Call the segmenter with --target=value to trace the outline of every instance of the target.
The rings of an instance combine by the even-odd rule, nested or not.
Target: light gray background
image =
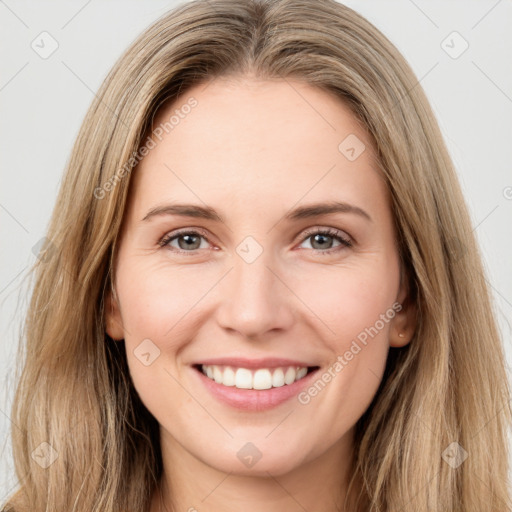
[[[35,259],[32,248],[44,235],[65,165],[85,112],[107,72],[124,49],[146,26],[177,3],[172,1],[68,1],[47,2],[0,0],[0,144],[1,156],[0,220],[1,240],[0,290],[0,374],[2,389],[0,396],[0,503],[16,484],[9,442],[10,413],[13,391],[14,359],[20,325],[27,302],[27,286],[21,286],[28,267]],[[510,56],[512,52],[512,4],[510,0],[488,1],[353,0],[344,2],[365,16],[387,35],[411,64],[434,109],[458,172],[471,213],[474,229],[482,248],[509,364],[512,356],[511,336],[512,290],[512,73]],[[58,42],[58,50],[44,60],[30,46],[44,30]],[[465,39],[469,48],[457,58],[453,58],[463,47]]]

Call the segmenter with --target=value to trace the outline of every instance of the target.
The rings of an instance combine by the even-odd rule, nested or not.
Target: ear
[[[105,314],[106,332],[112,339],[118,341],[124,339],[124,330],[118,300],[111,288],[107,293],[105,304]]]
[[[416,328],[417,322],[417,307],[415,302],[411,297],[407,285],[405,276],[402,274],[399,292],[396,301],[400,306],[400,310],[398,307],[394,308],[396,312],[395,316],[391,322],[389,337],[389,343],[391,347],[402,347],[408,344],[411,340]]]

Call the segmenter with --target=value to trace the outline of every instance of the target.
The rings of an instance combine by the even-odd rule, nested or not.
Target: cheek
[[[194,280],[190,274],[182,273],[175,269],[171,273],[167,267],[160,265],[144,265],[135,263],[118,271],[118,289],[125,332],[125,343],[128,366],[135,387],[141,399],[148,409],[158,418],[158,412],[165,408],[166,399],[172,395],[175,406],[170,413],[182,410],[186,407],[187,397],[181,393],[181,389],[173,377],[180,379],[177,362],[181,350],[191,337],[190,328],[190,320],[193,316],[194,306],[207,291],[207,284],[200,280]],[[164,394],[154,392],[158,389],[166,390]]]
[[[350,428],[368,407],[376,392],[383,376],[389,348],[388,335],[391,322],[395,315],[394,305],[399,283],[398,262],[376,258],[372,265],[345,266],[330,270],[322,279],[309,279],[300,289],[301,297],[307,297],[307,306],[316,313],[314,329],[327,333],[323,338],[324,347],[329,347],[330,360],[311,385],[298,399],[307,408],[310,404],[323,414],[318,414],[318,426],[313,418],[314,427],[320,429],[327,423],[331,426],[331,430],[324,440],[327,446]]]
[[[397,294],[399,281],[398,266],[391,261],[378,261],[374,260],[369,264],[361,263],[324,269],[315,273],[298,273],[295,278],[298,294],[312,312],[326,334],[325,338],[338,354],[347,350],[352,340],[357,338],[362,333],[360,338],[364,338],[364,333],[377,323],[378,337],[384,338],[389,328],[389,321],[382,325],[381,316],[386,314],[393,304]]]
[[[171,272],[163,265],[143,266],[132,266],[129,271],[119,278],[119,295],[123,298],[122,303],[123,322],[134,343],[140,337],[158,340],[162,344],[164,339],[167,346],[171,342],[171,346],[161,347],[168,349],[172,348],[172,341],[180,338],[176,336],[187,322],[186,315],[198,302],[208,289],[208,284],[207,280],[198,279],[189,273],[175,269]]]

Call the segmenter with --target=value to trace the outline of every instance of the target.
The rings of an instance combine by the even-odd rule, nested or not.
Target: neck
[[[161,440],[163,464],[163,474],[157,490],[153,496],[150,512],[174,512],[178,511],[197,512],[237,512],[242,509],[246,512],[281,512],[285,510],[289,512],[331,512],[352,511],[352,508],[343,508],[351,468],[352,454],[353,430],[349,431],[336,445],[330,447],[322,454],[314,459],[305,461],[301,466],[281,474],[270,471],[258,476],[244,475],[221,471],[207,464],[189,452],[173,438],[161,429]]]

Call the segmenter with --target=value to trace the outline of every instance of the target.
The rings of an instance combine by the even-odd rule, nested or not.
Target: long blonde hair
[[[179,6],[156,21],[124,53],[105,80],[87,114],[73,149],[48,229],[45,258],[38,259],[32,269],[35,282],[20,346],[20,374],[12,410],[13,457],[20,486],[3,507],[16,512],[105,512],[146,511],[162,471],[157,422],[140,401],[130,380],[123,343],[113,343],[105,333],[105,293],[112,288],[116,244],[128,194],[133,159],[159,107],[198,83],[231,73],[253,74],[262,78],[299,79],[337,95],[367,127],[379,156],[379,163],[390,191],[401,260],[418,313],[417,329],[411,342],[403,348],[390,348],[385,374],[375,398],[358,423],[351,485],[360,512],[435,511],[493,512],[510,510],[507,431],[511,422],[510,391],[505,370],[504,355],[479,252],[459,183],[436,121],[424,93],[408,64],[387,38],[359,14],[333,0],[196,0]]]

